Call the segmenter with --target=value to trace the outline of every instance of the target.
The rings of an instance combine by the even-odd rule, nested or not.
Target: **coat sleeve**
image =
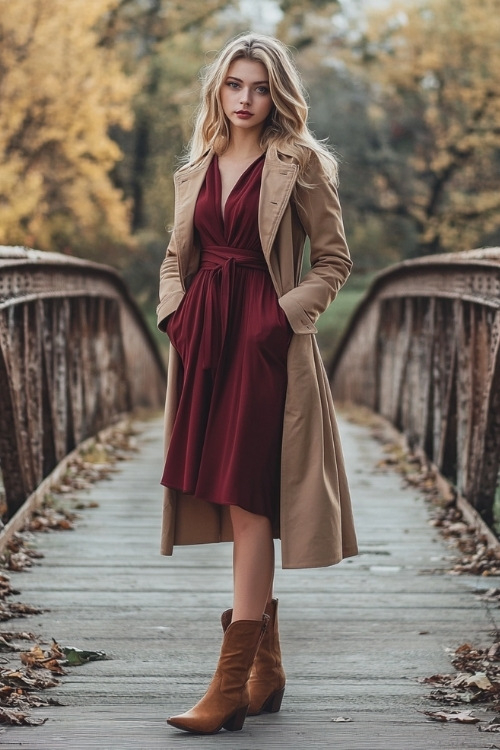
[[[185,293],[181,279],[175,237],[175,233],[173,233],[160,269],[159,303],[156,310],[157,314],[157,325],[160,330],[165,331],[166,321],[167,317],[176,310]]]
[[[311,268],[299,284],[280,298],[279,303],[283,309],[294,332],[300,334],[317,332],[315,324],[320,314],[326,310],[349,275],[352,264],[345,236],[339,199],[337,190],[325,174],[316,155],[313,154],[304,179],[313,187],[297,187],[296,196],[296,208],[299,218],[310,241]]]

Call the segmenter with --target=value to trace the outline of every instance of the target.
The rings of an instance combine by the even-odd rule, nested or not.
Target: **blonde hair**
[[[189,148],[188,160],[193,163],[211,148],[218,154],[222,154],[228,146],[230,133],[228,121],[223,110],[220,93],[232,62],[241,58],[261,62],[266,68],[269,78],[269,86],[273,107],[262,132],[260,145],[264,150],[272,145],[280,152],[293,158],[299,166],[298,183],[307,187],[303,176],[312,153],[316,154],[327,176],[336,185],[338,178],[338,164],[334,156],[325,144],[316,139],[307,126],[308,107],[299,74],[285,45],[274,37],[250,33],[241,35],[229,41],[219,53],[213,63],[202,71],[202,82],[201,99]]]

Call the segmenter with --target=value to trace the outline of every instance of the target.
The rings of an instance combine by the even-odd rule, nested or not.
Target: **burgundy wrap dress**
[[[168,318],[166,331],[182,362],[179,378],[180,397],[161,484],[210,502],[236,506],[269,517],[275,529],[279,523],[281,444],[287,377],[287,355],[292,333],[285,314],[279,305],[261,246],[258,227],[258,210],[264,155],[252,163],[239,179],[227,199],[223,216],[221,202],[221,181],[217,156],[213,157],[197,200],[194,223],[201,250],[199,269],[176,311]]]

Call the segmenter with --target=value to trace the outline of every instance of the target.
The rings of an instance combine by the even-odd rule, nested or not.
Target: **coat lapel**
[[[175,209],[174,230],[177,242],[177,251],[179,255],[179,264],[182,269],[188,269],[194,246],[194,215],[197,199],[212,157],[212,151],[209,151],[199,162],[194,165],[178,171],[174,176],[175,192]]]
[[[278,156],[276,149],[271,147],[266,155],[263,171],[259,207],[259,233],[264,254],[269,266],[271,252],[278,228],[289,200],[297,178],[298,166],[291,162],[282,161]]]
[[[272,248],[280,222],[289,200],[297,178],[298,166],[291,162],[281,161],[275,149],[271,147],[267,152],[263,168],[259,207],[258,223],[261,242],[265,258],[269,265]],[[214,152],[210,151],[196,164],[181,170],[175,174],[176,201],[175,229],[181,268],[188,269],[194,246],[194,231],[193,224],[196,201]]]

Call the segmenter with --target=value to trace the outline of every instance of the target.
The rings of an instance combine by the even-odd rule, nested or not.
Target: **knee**
[[[272,532],[270,519],[265,516],[249,512],[237,506],[231,506],[230,512],[233,529],[233,534],[235,539],[241,536],[253,535],[272,536]]]

